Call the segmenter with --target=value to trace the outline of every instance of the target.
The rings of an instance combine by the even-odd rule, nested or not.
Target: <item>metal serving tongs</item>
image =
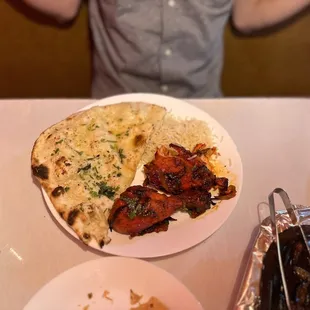
[[[307,238],[303,228],[300,222],[300,215],[296,209],[291,203],[288,194],[284,190],[280,188],[276,188],[268,197],[269,201],[270,215],[271,221],[271,225],[274,239],[276,243],[279,263],[284,292],[285,293],[286,303],[289,310],[291,310],[290,300],[288,292],[287,284],[284,271],[281,253],[278,228],[276,221],[276,214],[274,198],[274,194],[279,194],[286,209],[289,215],[293,225],[298,226],[300,230],[309,253],[309,259],[310,257],[310,250]]]

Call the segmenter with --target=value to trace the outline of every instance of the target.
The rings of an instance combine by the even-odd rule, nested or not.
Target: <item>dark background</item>
[[[49,97],[90,97],[90,59],[87,16],[87,9],[84,5],[79,16],[72,26],[57,27],[48,19],[21,5],[21,1],[16,0],[0,1],[0,98]],[[298,20],[271,34],[257,36],[252,38],[246,38],[234,35],[232,29],[228,26],[225,33],[226,52],[223,79],[223,89],[226,96],[310,96],[310,14],[304,14]]]

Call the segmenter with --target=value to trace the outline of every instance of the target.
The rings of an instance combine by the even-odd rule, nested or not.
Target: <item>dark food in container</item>
[[[289,296],[292,310],[299,309],[297,310],[310,309],[310,256],[298,225],[294,227],[291,227],[279,234],[282,259]],[[286,304],[285,295],[283,290],[282,281],[279,264],[276,244],[273,242],[270,246],[263,260],[263,265],[260,284],[260,301],[261,299],[260,309],[263,310],[268,309],[273,310],[288,309]],[[308,241],[310,239],[310,225],[304,225],[303,228]]]

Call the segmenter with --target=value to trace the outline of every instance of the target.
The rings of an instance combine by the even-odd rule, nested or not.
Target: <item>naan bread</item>
[[[81,240],[87,244],[94,238],[101,247],[109,242],[107,219],[115,198],[127,188],[133,181],[137,167],[145,149],[146,144],[152,133],[156,123],[161,122],[166,112],[164,108],[154,105],[143,103],[122,103],[113,105],[92,108],[75,114],[44,131],[36,141],[32,153],[32,171],[47,193],[57,211],[68,224],[77,234]]]

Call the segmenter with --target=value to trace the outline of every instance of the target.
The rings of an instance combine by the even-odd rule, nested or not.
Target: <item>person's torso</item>
[[[232,0],[90,0],[89,5],[90,23],[93,41],[93,65],[94,69],[93,90],[94,97],[100,97],[125,92],[161,92],[178,97],[209,97],[220,96],[220,81],[223,58],[223,32],[231,7]]]

